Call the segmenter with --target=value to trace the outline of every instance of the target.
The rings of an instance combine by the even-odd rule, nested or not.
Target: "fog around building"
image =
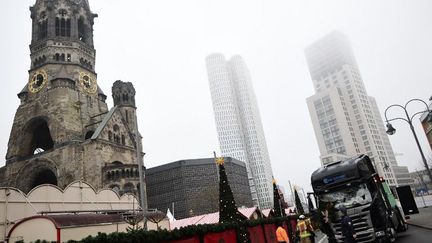
[[[274,175],[279,184],[289,189],[288,181],[310,190],[310,174],[320,165],[318,148],[305,99],[315,93],[304,56],[304,48],[333,30],[338,30],[349,36],[368,95],[375,96],[382,115],[386,107],[394,103],[402,104],[412,98],[428,99],[432,94],[432,14],[432,0],[341,1],[228,0],[138,1],[90,0],[92,11],[100,16],[95,21],[96,70],[99,85],[108,97],[108,104],[112,107],[111,84],[118,79],[133,82],[137,92],[136,99],[140,131],[143,137],[144,163],[149,167],[183,159],[212,157],[214,149],[219,153],[217,136],[204,57],[216,51],[228,57],[237,54],[242,56],[250,71],[260,111]],[[0,3],[0,23],[2,34],[0,41],[0,68],[2,75],[0,94],[3,103],[0,124],[0,165],[4,165],[8,139],[14,116],[19,100],[16,95],[27,83],[30,63],[29,48],[31,33],[31,22],[29,8],[35,0],[5,0]],[[402,122],[394,122],[397,133],[390,138],[399,164],[408,166],[412,170],[422,167],[421,159],[408,125]],[[426,155],[432,154],[416,118],[415,126]],[[414,112],[422,109],[421,105],[414,104],[408,108]],[[402,111],[392,110],[388,115],[397,116],[403,115]]]

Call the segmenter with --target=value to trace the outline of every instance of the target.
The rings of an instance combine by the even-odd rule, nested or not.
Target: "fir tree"
[[[219,223],[236,222],[240,222],[243,218],[237,208],[233,195],[232,191],[229,184],[225,170],[224,163],[224,158],[217,158],[216,161],[219,167],[219,175],[220,179],[219,184]]]
[[[274,205],[273,209],[276,217],[282,217],[286,216],[285,211],[282,207],[281,204],[281,198],[279,192],[278,187],[275,180],[273,180],[273,191],[274,197],[273,202],[274,200]]]
[[[302,204],[298,195],[298,193],[296,189],[294,189],[295,198],[295,202],[297,210],[297,213],[300,214],[304,214],[304,210]]]

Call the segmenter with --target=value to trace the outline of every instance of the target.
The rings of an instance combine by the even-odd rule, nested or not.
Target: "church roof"
[[[18,94],[18,95],[24,93],[28,93],[28,85],[26,84],[23,88]]]
[[[97,89],[97,93],[102,95],[106,96],[102,90],[99,86],[98,84]]]
[[[117,106],[115,106],[110,109],[110,110],[99,125],[94,133],[91,138],[93,140],[97,139],[100,134],[108,122],[109,121],[116,110],[117,108]]]

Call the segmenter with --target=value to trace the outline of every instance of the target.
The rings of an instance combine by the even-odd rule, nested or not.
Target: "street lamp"
[[[395,134],[396,130],[392,125],[390,122],[396,120],[402,120],[408,123],[409,124],[414,137],[425,167],[429,177],[432,182],[432,175],[421,147],[416,133],[414,127],[412,123],[413,118],[417,115],[420,114],[424,114],[426,111],[428,114],[427,121],[432,123],[432,112],[426,102],[420,99],[410,99],[404,106],[397,104],[390,105],[385,111],[384,113],[386,122],[386,128],[387,126],[386,134],[391,135]],[[421,111],[414,113],[411,117],[409,114],[407,110],[407,105],[412,102],[413,102],[416,101],[423,103],[426,107],[426,110]],[[405,113],[406,117],[407,118],[399,117],[398,117],[390,119],[387,118],[387,111],[393,107],[398,107],[403,109]],[[431,98],[428,100],[432,100],[432,96]]]

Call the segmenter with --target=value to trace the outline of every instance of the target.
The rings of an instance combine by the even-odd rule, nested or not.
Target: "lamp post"
[[[425,167],[429,177],[432,182],[432,175],[421,147],[416,133],[414,127],[412,123],[412,119],[417,115],[419,114],[423,114],[428,111],[427,121],[432,123],[432,113],[428,106],[426,102],[420,99],[415,98],[410,100],[403,106],[398,104],[394,104],[387,107],[384,113],[385,117],[387,130],[386,132],[389,136],[395,134],[396,130],[392,125],[390,122],[396,120],[402,120],[408,123],[412,132],[423,161]],[[422,103],[426,106],[426,110],[421,111],[417,112],[410,116],[410,115],[407,110],[407,105],[415,101],[417,101]],[[399,117],[388,119],[387,116],[387,112],[391,107],[396,107],[401,108],[404,110],[406,117],[407,118]]]

